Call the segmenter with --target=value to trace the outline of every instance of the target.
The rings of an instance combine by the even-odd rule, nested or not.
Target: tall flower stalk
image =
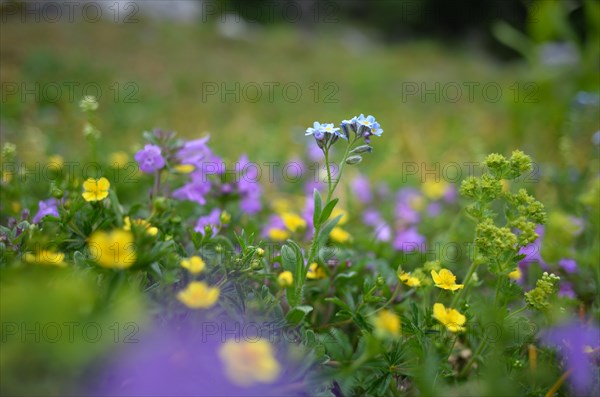
[[[349,120],[342,121],[339,127],[334,127],[333,123],[320,123],[315,121],[313,127],[306,129],[306,135],[312,135],[324,155],[327,174],[327,195],[324,203],[320,194],[316,189],[313,194],[314,206],[313,220],[314,228],[313,238],[305,266],[302,253],[297,244],[289,241],[290,248],[282,250],[282,255],[289,266],[297,269],[294,277],[295,283],[288,290],[288,299],[292,307],[302,303],[302,292],[310,265],[322,266],[318,257],[319,250],[324,246],[331,231],[339,221],[342,215],[330,220],[329,218],[339,199],[333,197],[335,190],[340,182],[345,165],[356,165],[362,161],[362,154],[371,152],[370,139],[372,135],[379,136],[384,132],[373,116],[366,116],[362,114]],[[332,146],[341,140],[346,142],[343,155],[337,167],[338,173],[334,180],[332,173],[330,158]],[[357,144],[364,138],[364,145]]]

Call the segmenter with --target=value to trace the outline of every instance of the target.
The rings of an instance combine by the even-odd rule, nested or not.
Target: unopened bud
[[[357,147],[350,152],[352,154],[359,154],[368,152],[372,152],[372,147],[368,145],[362,145]]]
[[[357,155],[353,156],[347,157],[346,164],[351,165],[358,164],[362,161],[362,157],[359,155]]]
[[[85,112],[88,112],[97,110],[99,105],[98,104],[97,99],[93,96],[86,96],[80,101],[79,105],[81,109]]]
[[[220,219],[221,223],[226,225],[227,223],[228,225],[231,220],[231,215],[226,211],[222,211],[220,215]]]

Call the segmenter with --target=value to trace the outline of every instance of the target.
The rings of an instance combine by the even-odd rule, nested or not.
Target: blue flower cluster
[[[320,123],[315,121],[312,128],[307,128],[305,136],[312,135],[315,139],[320,148],[329,147],[333,144],[340,138],[349,140],[351,130],[354,135],[354,140],[361,138],[365,138],[365,143],[369,144],[371,135],[380,136],[383,132],[380,125],[372,115],[365,117],[363,113],[359,116],[356,116],[349,120],[343,120],[340,125],[340,128],[334,128],[334,123]]]

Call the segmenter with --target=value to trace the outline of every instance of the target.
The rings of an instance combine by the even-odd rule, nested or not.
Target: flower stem
[[[160,188],[160,183],[161,175],[160,170],[156,170],[155,173],[154,178],[154,182],[152,194],[152,198],[156,198],[158,195]]]
[[[340,163],[339,168],[339,172],[335,181],[332,188],[330,184],[330,188],[326,202],[328,202],[336,188],[341,178],[344,167],[346,163],[347,158],[351,148],[356,141],[356,139],[351,142],[348,142],[344,155],[341,162]],[[329,164],[328,166],[328,172],[329,170]]]
[[[477,358],[483,350],[487,344],[487,339],[485,339],[479,344],[478,348],[469,361],[461,371],[459,374],[459,377],[463,377],[469,370],[474,363]]]
[[[519,309],[510,313],[506,318],[507,319],[517,314],[522,312],[528,308],[528,305],[525,305]]]
[[[468,285],[478,265],[477,260],[477,247],[478,246],[474,245],[473,256],[472,262],[467,274],[463,282],[465,287],[459,291],[452,301],[451,307],[453,307],[460,302],[460,298],[461,298],[465,290],[470,286]],[[475,232],[475,237],[474,242],[477,238],[477,232]]]
[[[570,369],[561,375],[561,376],[554,384],[545,395],[545,397],[553,397],[554,395],[562,385],[565,381],[571,374],[573,370],[574,369]]]
[[[327,197],[326,204],[329,202],[332,192],[332,184],[331,173],[329,163],[329,147],[324,150],[325,159],[325,163],[327,172],[328,186],[328,193]]]

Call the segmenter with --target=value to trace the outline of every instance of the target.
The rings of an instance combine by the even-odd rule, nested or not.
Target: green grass
[[[400,161],[464,162],[492,151],[507,153],[518,147],[531,154],[536,161],[558,161],[560,136],[570,134],[581,166],[587,163],[590,135],[600,127],[593,117],[578,131],[569,131],[569,112],[575,93],[581,90],[598,91],[598,76],[566,69],[553,74],[522,62],[500,63],[476,48],[467,45],[451,47],[432,41],[419,41],[384,46],[375,42],[363,48],[350,49],[344,43],[344,28],[339,25],[309,33],[284,26],[266,28],[249,35],[249,39],[233,41],[218,35],[215,25],[205,24],[196,26],[142,23],[116,25],[110,24],[22,24],[10,22],[1,26],[2,83],[25,82],[29,85],[70,82],[99,84],[103,93],[97,118],[106,146],[132,151],[140,141],[140,132],[157,127],[175,130],[185,137],[201,136],[209,130],[215,150],[231,160],[245,152],[258,161],[281,161],[304,149],[303,130],[315,120],[335,122],[362,112],[376,115],[385,131],[385,140],[374,140],[375,154],[364,164],[376,178],[392,178]],[[68,100],[66,88],[57,103],[35,103],[31,95],[24,103],[19,95],[11,95],[2,105],[3,138],[20,143],[32,159],[57,152],[67,157],[76,155],[84,142],[81,132],[83,118],[76,105],[83,91],[76,87],[74,101]],[[231,95],[223,102],[217,94],[202,100],[202,89],[205,82],[224,83],[228,85],[267,82],[296,83],[304,90],[300,100],[294,103],[283,98],[281,90],[276,88],[273,102],[266,99],[266,87],[260,102],[234,101]],[[462,88],[462,99],[455,103],[442,98],[438,104],[433,94],[408,96],[403,100],[404,84],[413,82],[431,89],[437,84],[457,83]],[[489,83],[499,86],[503,96],[496,102],[486,100],[479,88]],[[328,81],[340,89],[333,95],[337,103],[324,103],[324,96],[334,89],[323,85]],[[122,103],[135,86],[123,86],[128,82],[135,83],[137,103]],[[468,82],[481,83],[474,90],[473,100],[468,100]],[[310,88],[317,81],[320,85],[320,97],[317,102]],[[39,141],[41,134],[47,138],[48,146],[24,144]],[[114,98],[114,83],[120,83],[118,102]],[[514,83],[521,87],[517,96]]]

